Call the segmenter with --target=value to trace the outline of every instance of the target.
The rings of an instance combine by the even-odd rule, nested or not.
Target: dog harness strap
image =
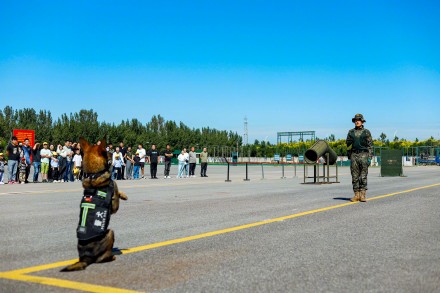
[[[105,169],[99,172],[95,173],[85,173],[84,176],[85,179],[95,179],[101,176],[107,172],[108,172],[108,168],[105,168]]]
[[[114,185],[111,179],[109,184],[107,187],[99,188],[90,188],[84,189],[83,196],[80,205],[80,209],[79,222],[77,230],[77,238],[80,240],[88,240],[105,235],[109,224],[112,205],[112,198],[114,190]]]

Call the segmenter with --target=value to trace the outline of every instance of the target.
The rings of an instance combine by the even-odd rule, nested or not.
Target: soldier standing
[[[360,201],[366,203],[367,178],[368,172],[368,168],[370,164],[373,153],[373,143],[371,134],[369,130],[364,128],[363,124],[366,122],[362,114],[356,114],[352,121],[355,125],[355,128],[349,130],[346,141],[346,144],[349,149],[349,158],[351,161],[351,172],[354,197],[350,200],[354,202]]]

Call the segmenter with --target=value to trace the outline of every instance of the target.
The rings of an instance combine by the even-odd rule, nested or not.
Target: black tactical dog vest
[[[110,184],[106,187],[95,189],[85,189],[83,197],[80,206],[79,224],[77,230],[77,238],[80,240],[89,240],[93,238],[105,235],[109,224],[112,205],[112,198],[114,190],[113,180],[110,180]]]

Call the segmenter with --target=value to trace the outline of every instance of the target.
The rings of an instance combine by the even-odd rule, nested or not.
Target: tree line
[[[435,148],[440,149],[440,140],[436,140],[432,136],[425,140],[416,139],[412,141],[396,137],[391,140],[387,139],[387,136],[382,132],[379,137],[373,140],[375,155],[380,155],[380,149],[395,149],[402,150],[403,155],[413,156],[422,154],[431,155],[435,155]],[[306,150],[311,147],[314,142],[309,140],[305,141],[297,141],[275,145],[261,141],[256,140],[253,144],[242,148],[242,153],[253,157],[272,157],[276,154],[279,154],[284,157],[288,154],[295,156],[303,155]],[[345,156],[347,153],[347,148],[345,139],[335,139],[335,135],[331,135],[328,137],[322,139],[327,141],[332,149],[336,152],[338,156]]]
[[[77,142],[81,136],[91,142],[95,142],[104,138],[107,143],[119,144],[119,142],[124,142],[126,146],[137,146],[140,142],[146,147],[154,143],[160,149],[164,149],[168,143],[175,149],[180,149],[190,146],[197,146],[201,148],[205,146],[232,146],[241,145],[242,137],[235,132],[215,129],[207,127],[199,128],[190,128],[182,122],[178,123],[174,121],[166,120],[160,115],[152,116],[150,121],[144,124],[137,119],[125,120],[118,124],[98,121],[98,113],[92,110],[81,110],[75,113],[63,114],[59,118],[54,118],[49,110],[36,111],[33,107],[15,110],[10,106],[6,106],[0,113],[0,134],[1,148],[4,149],[6,143],[10,140],[13,129],[28,129],[35,130],[35,139],[40,142],[47,141],[55,144],[62,143],[67,139]]]
[[[214,151],[217,156],[224,155],[229,155],[233,152],[239,151],[239,156],[264,157],[273,157],[275,153],[283,156],[290,154],[296,156],[301,155],[314,143],[310,141],[298,141],[289,143],[273,144],[269,142],[255,140],[253,144],[242,146],[242,136],[232,131],[212,129],[208,127],[198,128],[190,128],[182,122],[177,123],[170,120],[166,120],[160,115],[155,115],[151,117],[150,121],[144,124],[136,118],[122,121],[118,124],[98,121],[98,114],[92,110],[81,110],[75,113],[63,114],[59,118],[54,118],[49,110],[36,111],[33,107],[15,110],[7,105],[0,113],[0,148],[4,149],[6,144],[10,139],[13,129],[34,129],[36,140],[41,142],[46,141],[56,144],[62,143],[67,139],[78,141],[81,136],[91,142],[95,142],[103,138],[114,144],[124,142],[126,146],[137,146],[140,142],[147,147],[153,143],[160,149],[164,149],[167,143],[175,149],[181,149],[185,147],[194,146],[198,148],[209,147],[212,156]],[[391,140],[382,132],[374,141],[374,145],[377,151],[381,148],[392,149],[402,149],[405,155],[415,154],[414,148],[426,146],[432,148],[440,147],[440,141],[433,138],[411,141],[396,137]],[[337,139],[333,134],[323,140],[327,140],[338,155],[343,156],[348,152],[345,143],[345,139]]]

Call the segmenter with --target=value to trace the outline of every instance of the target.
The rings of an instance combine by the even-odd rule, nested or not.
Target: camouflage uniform
[[[369,130],[364,128],[363,124],[362,126],[353,128],[354,129],[349,130],[346,141],[347,147],[352,146],[350,158],[351,162],[351,168],[352,183],[354,192],[361,192],[367,190],[367,179],[369,163],[369,159],[371,159],[373,155],[373,143],[371,134]],[[353,118],[353,122],[357,117],[361,117],[362,121],[365,122],[362,115],[358,114]]]

